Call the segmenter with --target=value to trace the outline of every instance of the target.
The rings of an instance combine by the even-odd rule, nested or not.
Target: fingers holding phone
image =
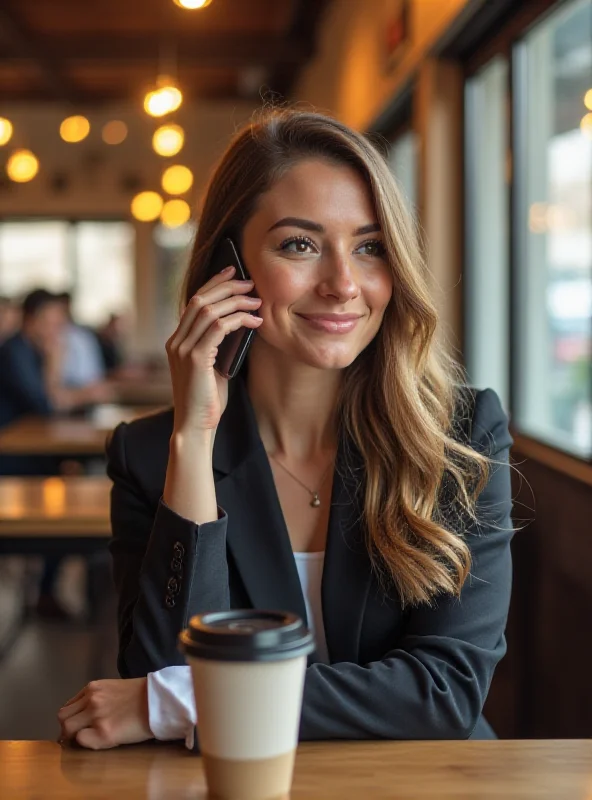
[[[253,290],[253,282],[234,279],[236,268],[232,266],[212,277],[189,302],[175,331],[168,341],[166,347],[171,374],[175,407],[175,429],[201,431],[215,429],[226,406],[228,394],[227,379],[221,372],[214,369],[220,348],[227,337],[238,333],[243,340],[245,333],[251,333],[261,325],[262,319],[254,314],[261,305],[261,299],[247,295]]]

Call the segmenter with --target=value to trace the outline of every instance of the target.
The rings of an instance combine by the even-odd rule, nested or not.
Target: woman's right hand
[[[176,330],[167,342],[166,347],[172,381],[175,412],[174,428],[177,433],[189,434],[215,431],[226,407],[228,396],[228,381],[214,370],[217,349],[226,335],[243,327],[257,329],[262,322],[261,318],[250,313],[260,307],[261,299],[246,296],[253,288],[253,281],[232,280],[236,269],[230,267],[210,279],[192,298],[187,305]]]

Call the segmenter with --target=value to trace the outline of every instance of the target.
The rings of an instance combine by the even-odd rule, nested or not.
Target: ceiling
[[[0,0],[0,95],[4,101],[57,101],[88,105],[97,105],[118,101],[137,101],[154,83],[160,65],[168,74],[175,63],[177,79],[188,99],[235,99],[256,96],[262,87],[287,96],[299,72],[314,52],[315,36],[320,17],[329,0],[214,0],[206,9],[190,11],[180,8],[171,0]]]

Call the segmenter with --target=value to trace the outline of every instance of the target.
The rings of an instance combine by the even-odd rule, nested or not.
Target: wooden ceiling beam
[[[283,41],[284,47],[290,42],[300,42],[303,52],[299,63],[289,67],[280,61],[276,62],[276,67],[270,79],[270,88],[282,96],[288,98],[294,86],[300,70],[309,59],[313,56],[316,49],[316,40],[321,17],[331,0],[297,0],[294,4],[294,8],[291,23]]]
[[[47,41],[51,43],[51,51],[59,54],[61,64],[65,66],[72,63],[95,62],[115,62],[122,65],[136,65],[144,62],[153,63],[157,68],[161,48],[166,48],[167,57],[176,54],[176,60],[183,65],[207,68],[240,68],[256,66],[274,66],[279,63],[289,66],[300,63],[306,52],[306,43],[301,40],[285,41],[277,37],[259,36],[187,34],[166,40],[157,36],[128,36],[117,34],[107,36],[87,35],[70,35],[66,37],[53,34]],[[34,57],[21,48],[20,53],[12,53],[12,59],[16,56],[24,59]]]
[[[50,54],[21,18],[11,0],[3,0],[0,4],[0,44],[4,52],[18,59],[25,59],[34,64],[51,98],[74,104],[77,99],[75,90],[64,74],[60,63],[54,56]]]

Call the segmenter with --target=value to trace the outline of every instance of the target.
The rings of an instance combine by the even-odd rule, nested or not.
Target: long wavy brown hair
[[[471,567],[470,551],[462,533],[468,522],[476,520],[476,499],[487,480],[489,459],[469,447],[467,438],[458,435],[458,420],[471,415],[461,387],[464,382],[461,368],[447,353],[436,334],[438,317],[427,286],[426,270],[416,229],[390,170],[379,150],[364,136],[328,116],[308,111],[286,108],[265,110],[236,133],[213,173],[206,192],[193,251],[184,284],[185,304],[205,282],[208,261],[223,235],[238,236],[255,209],[258,198],[301,159],[318,158],[353,167],[362,176],[372,196],[384,239],[395,288],[377,337],[345,371],[339,408],[341,424],[364,461],[363,519],[369,552],[379,575],[392,577],[404,605],[432,601],[440,593],[459,595]]]

